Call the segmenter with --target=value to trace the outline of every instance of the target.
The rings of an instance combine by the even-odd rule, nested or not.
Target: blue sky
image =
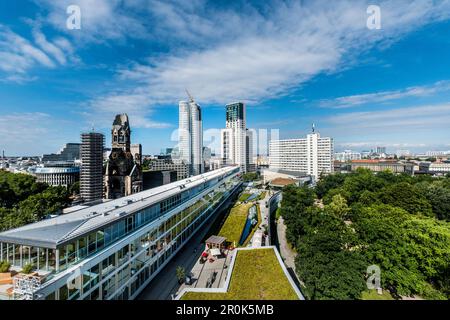
[[[186,87],[202,106],[206,145],[211,143],[209,137],[225,125],[224,104],[238,100],[247,102],[247,127],[258,129],[278,129],[282,138],[303,137],[314,122],[322,135],[333,136],[336,150],[365,150],[382,144],[392,151],[407,149],[412,151],[450,150],[450,1],[286,1],[251,2],[247,1],[67,0],[0,1],[0,148],[8,155],[39,155],[57,151],[65,142],[79,142],[79,133],[93,128],[106,134],[108,146],[110,127],[116,113],[128,113],[133,131],[132,143],[143,143],[144,153],[151,154],[174,145],[178,120],[178,101],[186,99]],[[381,10],[381,30],[369,30],[366,25],[368,4],[378,4]],[[81,30],[68,30],[66,9],[71,3],[81,7]]]

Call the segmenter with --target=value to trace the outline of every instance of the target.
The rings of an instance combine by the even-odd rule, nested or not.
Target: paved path
[[[280,215],[280,217],[277,223],[277,232],[279,245],[280,253],[288,269],[289,268],[291,268],[295,273],[295,257],[296,255],[289,246],[286,240],[286,226],[282,217]]]

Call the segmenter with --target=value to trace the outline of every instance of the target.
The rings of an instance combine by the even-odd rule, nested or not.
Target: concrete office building
[[[59,300],[133,300],[151,281],[202,226],[241,188],[240,167],[228,167],[167,185],[65,214],[57,217],[0,233],[0,260],[10,262],[13,268],[21,268],[30,262],[39,274],[24,278],[19,276],[14,279],[14,299]]]
[[[81,134],[82,145],[81,143],[81,158],[80,187],[80,195],[85,202],[89,202],[101,200],[103,197],[103,157],[104,135],[100,133],[92,132]]]
[[[80,158],[80,143],[66,143],[57,154],[51,154],[43,155],[42,160],[42,162],[53,162],[70,161],[79,160]]]
[[[195,102],[193,98],[189,96],[190,102],[182,101],[179,104],[179,159],[190,165],[190,175],[197,175],[204,172],[203,151],[203,140],[202,117],[201,107]]]
[[[189,174],[190,166],[184,162],[180,160],[173,160],[169,158],[159,157],[157,159],[153,159],[149,162],[148,167],[149,171],[177,171],[177,180],[182,180],[188,178]]]
[[[147,190],[158,187],[164,185],[172,183],[177,181],[177,172],[173,170],[174,171],[170,171],[166,170],[167,171],[144,171],[143,174],[143,190]]]
[[[313,132],[302,139],[274,140],[270,141],[269,148],[269,154],[270,170],[278,170],[295,172],[312,176],[317,181],[321,174],[327,174],[333,172],[333,152],[334,148],[333,143],[333,139],[328,137],[321,137],[319,133],[313,128]]]

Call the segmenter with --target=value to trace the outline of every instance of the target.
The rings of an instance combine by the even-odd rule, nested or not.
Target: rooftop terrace
[[[239,249],[235,252],[236,256],[231,264],[224,288],[206,289],[185,289],[180,296],[182,300],[295,300],[304,299],[302,295],[292,280],[283,263],[278,253],[274,247],[264,247],[266,248],[251,249],[243,248]]]

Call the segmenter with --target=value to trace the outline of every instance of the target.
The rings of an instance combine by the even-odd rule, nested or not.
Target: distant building
[[[422,173],[435,174],[439,175],[440,174],[445,174],[450,173],[450,163],[442,162],[423,162],[418,166],[420,166],[420,170]]]
[[[361,160],[362,158],[362,157],[361,153],[350,151],[352,150],[345,150],[344,152],[336,153],[335,153],[334,157],[336,161],[345,162],[355,160]]]
[[[395,154],[398,156],[396,157],[407,157],[412,156],[412,152],[411,154],[410,150],[397,150]]]
[[[37,178],[37,182],[46,183],[51,186],[61,186],[68,187],[78,181],[80,177],[80,167],[75,165],[75,163],[67,161],[65,162],[48,162],[41,166],[35,169],[34,173]]]
[[[376,153],[379,154],[386,154],[386,147],[376,147]]]
[[[258,168],[265,167],[269,167],[269,157],[264,155],[260,155],[256,157],[256,164]]]
[[[139,163],[141,166],[142,162],[142,145],[140,144],[132,144],[130,147],[130,151],[132,155],[135,160],[135,162]]]
[[[131,130],[128,116],[126,114],[116,115],[111,131],[112,137],[112,150],[106,165],[104,183],[105,199],[115,199],[137,193],[143,190],[141,159],[141,145],[136,145],[131,149]]]
[[[103,198],[103,157],[104,135],[100,133],[92,132],[81,134],[82,145],[81,143],[81,160],[80,185],[80,195],[85,202],[90,202],[100,200]]]
[[[49,154],[43,155],[42,160],[42,162],[53,162],[70,161],[79,160],[80,158],[80,143],[66,143],[57,154]]]
[[[254,161],[253,150],[254,135],[252,130],[246,129],[246,171],[249,172],[255,172],[256,170],[256,166]]]
[[[381,172],[387,170],[391,171],[393,173],[404,173],[413,174],[414,170],[414,164],[410,163],[406,163],[400,162],[393,160],[355,160],[351,162],[351,170],[354,171],[359,168],[363,168],[368,169],[374,172]]]
[[[153,159],[149,161],[148,168],[149,171],[176,171],[177,175],[177,180],[181,180],[185,179],[189,177],[189,172],[190,166],[182,161],[178,160],[173,160],[169,158],[159,158]]]
[[[294,184],[294,183],[298,185],[311,184],[312,180],[311,176],[294,171],[264,169],[263,169],[261,174],[263,178],[263,183],[268,184],[273,187],[277,188],[281,188],[285,186],[285,185]]]
[[[246,128],[246,109],[245,104],[241,102],[226,104],[226,128],[221,130],[221,147],[222,165],[239,165],[243,172],[247,172],[254,171],[253,152],[253,133]]]
[[[211,150],[209,147],[203,147],[203,154],[204,168],[204,172],[207,172],[211,170],[211,153],[212,155]]]
[[[450,155],[450,151],[427,151],[426,154],[426,156],[431,157],[441,156]]]
[[[164,185],[172,183],[177,181],[177,172],[173,170],[174,171],[147,171],[143,172],[143,189],[146,190],[158,187]]]
[[[279,170],[290,171],[310,175],[316,180],[323,174],[327,174],[333,172],[333,139],[328,137],[321,137],[319,133],[314,131],[305,138],[298,139],[278,140],[271,140],[269,146],[270,170]]]
[[[196,103],[192,97],[190,97],[190,102],[182,101],[179,104],[179,158],[190,166],[189,175],[198,175],[204,172],[203,153],[203,139],[202,116],[200,105]]]

